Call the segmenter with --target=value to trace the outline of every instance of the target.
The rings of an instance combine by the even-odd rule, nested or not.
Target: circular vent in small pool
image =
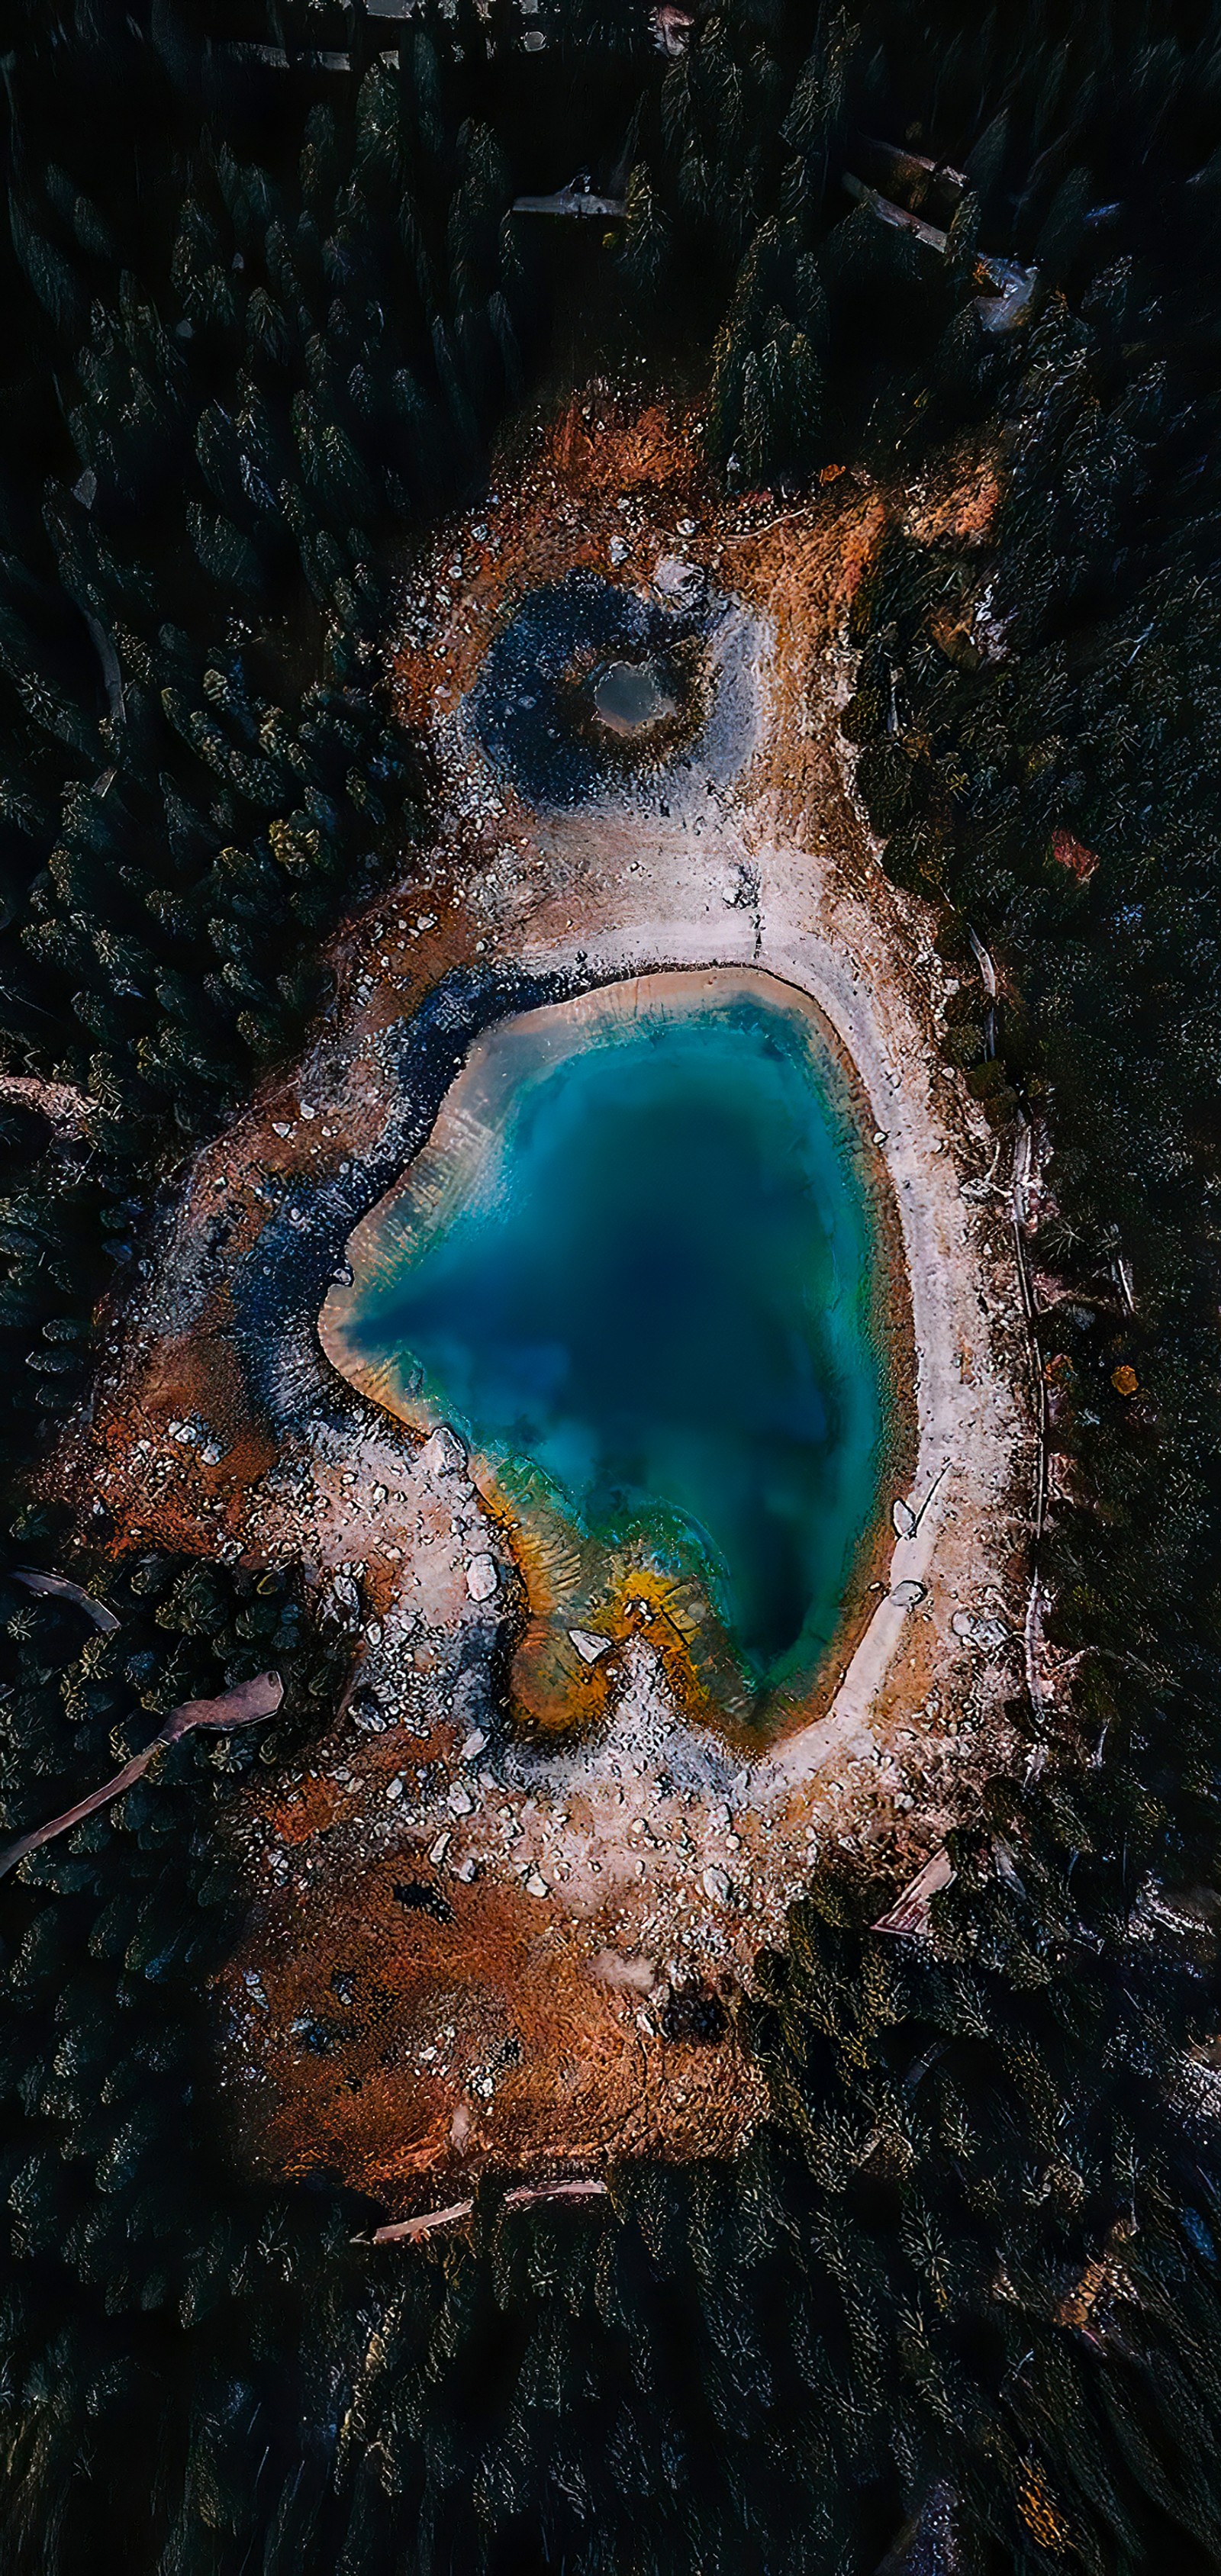
[[[752,623],[742,611],[699,578],[680,606],[582,572],[530,593],[491,647],[468,701],[469,723],[489,763],[529,804],[542,808],[668,796],[685,777],[718,786],[739,770],[754,738],[755,688],[751,663]]]

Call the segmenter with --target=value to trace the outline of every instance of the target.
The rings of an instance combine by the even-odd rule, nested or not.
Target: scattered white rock
[[[537,1871],[533,1871],[525,1881],[526,1891],[534,1898],[543,1899],[549,1896],[550,1890],[548,1884]]]
[[[658,595],[665,600],[684,605],[692,602],[702,594],[706,583],[706,575],[701,567],[681,557],[672,555],[660,558],[654,570],[653,585]]]
[[[905,1609],[913,1607],[927,1597],[927,1587],[921,1582],[913,1578],[905,1578],[893,1587],[888,1597],[893,1604]]]
[[[475,1802],[463,1784],[455,1782],[448,1792],[446,1803],[454,1815],[464,1815],[473,1812]]]
[[[726,1872],[715,1866],[709,1866],[704,1869],[702,1876],[703,1890],[710,1900],[720,1903],[727,1903],[731,1894],[731,1882]]]
[[[613,1639],[598,1632],[592,1632],[579,1628],[573,1628],[567,1633],[577,1653],[586,1664],[593,1665],[613,1647]]]
[[[439,1866],[444,1861],[451,1837],[450,1832],[446,1830],[440,1834],[430,1849],[429,1858],[432,1863]]]
[[[462,1745],[460,1758],[465,1762],[473,1761],[484,1749],[488,1740],[486,1735],[481,1729],[474,1729],[467,1737]]]
[[[466,1571],[467,1590],[471,1598],[476,1601],[483,1601],[491,1598],[497,1590],[499,1577],[496,1563],[489,1553],[479,1553],[469,1561]]]
[[[916,1534],[918,1524],[915,1514],[906,1500],[896,1497],[892,1505],[892,1522],[896,1535],[902,1538],[910,1538]]]
[[[437,1426],[424,1445],[421,1455],[421,1464],[426,1474],[435,1481],[450,1475],[463,1473],[467,1463],[467,1453],[464,1444],[450,1426],[442,1424]]]
[[[614,1988],[627,1989],[643,1994],[650,1993],[656,1981],[654,1965],[648,1958],[639,1955],[628,1957],[612,1949],[606,1948],[595,1953],[590,1962],[591,1973],[602,1982]]]
[[[996,1650],[1007,1642],[1010,1632],[1004,1620],[992,1613],[959,1611],[952,1616],[951,1627],[955,1636],[989,1650]]]

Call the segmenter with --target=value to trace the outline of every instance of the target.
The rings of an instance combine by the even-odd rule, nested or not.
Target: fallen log
[[[513,200],[511,211],[561,217],[620,219],[626,213],[626,200],[597,194],[592,190],[589,174],[582,173],[553,194],[523,194]]]
[[[570,2198],[582,2198],[608,2195],[608,2185],[598,2178],[588,2177],[531,2186],[518,2186],[505,2193],[503,2205],[507,2208],[527,2206],[538,2202]]]
[[[399,2241],[414,2242],[437,2229],[457,2222],[470,2215],[474,2207],[473,2198],[467,2198],[441,2209],[431,2211],[412,2218],[388,2224],[374,2231],[370,2241],[376,2245]]]
[[[939,182],[960,196],[967,190],[969,183],[966,175],[952,165],[894,145],[878,137],[867,135],[861,138],[866,149],[884,160],[898,183],[909,188],[925,180]]]
[[[952,1882],[956,1873],[945,1847],[941,1845],[902,1892],[891,1909],[871,1926],[872,1930],[902,1937],[919,1937],[927,1933],[929,1904],[933,1896]]]
[[[352,2242],[379,2245],[395,2242],[414,2242],[443,2227],[458,2223],[471,2214],[474,2208],[473,2198],[466,2198],[449,2205],[380,2227],[374,2231],[370,2239],[354,2238]],[[586,2177],[534,2185],[517,2186],[505,2193],[503,2203],[504,2208],[519,2208],[545,2201],[608,2196],[608,2186],[598,2178]]]
[[[998,989],[995,965],[990,953],[971,925],[967,923],[967,937],[980,972],[987,997],[992,1001],[996,1001]]]
[[[1044,1611],[1051,1603],[1037,1572],[1031,1582],[1023,1634],[1025,1672],[1028,1696],[1035,1719],[1042,1718],[1051,1696],[1046,1681],[1043,1629]]]
[[[1010,1189],[1014,1255],[1030,1364],[1036,1429],[1036,1487],[1034,1501],[1034,1536],[1036,1563],[1045,1525],[1048,1481],[1049,1422],[1047,1389],[1038,1337],[1038,1312],[1026,1242],[1030,1190],[1037,1177],[1034,1128],[1025,1116],[1015,1143]],[[1037,1715],[1037,1701],[1031,1700]]]
[[[16,1567],[11,1570],[12,1579],[35,1595],[67,1599],[86,1613],[103,1633],[114,1633],[121,1627],[121,1621],[106,1603],[98,1600],[70,1579],[31,1568]]]
[[[990,254],[974,253],[976,278],[986,290],[973,299],[982,327],[989,332],[1008,332],[1027,316],[1040,278],[1038,271]],[[843,174],[843,187],[860,204],[867,205],[881,223],[910,235],[939,256],[946,256],[949,235],[943,229],[929,224],[850,173]]]
[[[265,1672],[215,1698],[186,1702],[173,1711],[144,1750],[132,1758],[117,1775],[69,1809],[43,1825],[24,1834],[0,1850],[0,1879],[30,1852],[62,1834],[133,1785],[141,1777],[160,1748],[200,1726],[223,1732],[260,1721],[276,1713],[283,1696],[283,1685],[277,1673]]]
[[[37,1076],[0,1072],[0,1104],[6,1103],[42,1115],[54,1126],[72,1135],[81,1135],[98,1103],[88,1095],[68,1084],[45,1080]]]

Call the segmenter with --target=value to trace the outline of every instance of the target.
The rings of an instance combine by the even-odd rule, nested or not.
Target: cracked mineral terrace
[[[537,440],[523,470],[431,545],[407,579],[392,675],[402,716],[427,734],[443,778],[446,819],[432,854],[337,946],[338,1001],[301,1062],[198,1158],[113,1333],[94,1406],[56,1471],[94,1545],[160,1544],[245,1561],[303,1559],[326,1614],[347,1624],[360,1669],[346,1713],[297,1773],[244,1790],[233,1819],[250,1895],[247,1927],[218,1999],[234,2119],[264,2169],[331,2172],[398,2212],[450,2197],[484,2166],[534,2177],[593,2173],[623,2154],[730,2154],[762,2113],[765,2092],[736,2023],[759,1946],[777,1940],[816,1854],[833,1844],[916,1870],[1005,1755],[1003,1703],[1019,1684],[1034,1443],[1011,1223],[994,1140],[935,1045],[948,979],[920,904],[889,886],[870,843],[837,720],[852,674],[843,629],[853,591],[894,514],[927,543],[985,537],[995,489],[987,458],[960,453],[920,490],[886,491],[844,476],[803,509],[715,500],[700,480],[689,422],[594,390]],[[423,1144],[470,1042],[496,1017],[639,976],[719,968],[760,971],[813,1000],[855,1069],[887,1170],[911,1312],[916,1450],[852,1638],[805,1720],[752,1758],[681,1696],[673,1604],[646,1584],[612,1650],[574,1621],[574,1724],[539,1734],[513,1724],[505,1677],[540,1571],[449,1429],[422,1440],[328,1364],[316,1321],[353,1229]],[[706,691],[678,750],[547,799],[471,721],[478,678],[532,597],[575,580],[603,602],[595,662],[675,633]]]

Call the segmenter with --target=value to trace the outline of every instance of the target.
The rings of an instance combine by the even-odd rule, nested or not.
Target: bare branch
[[[168,1716],[158,1734],[111,1779],[64,1813],[0,1849],[0,1879],[33,1850],[59,1836],[122,1793],[144,1774],[158,1749],[200,1726],[225,1731],[263,1720],[276,1712],[284,1695],[280,1676],[268,1671],[214,1698],[183,1703]]]

